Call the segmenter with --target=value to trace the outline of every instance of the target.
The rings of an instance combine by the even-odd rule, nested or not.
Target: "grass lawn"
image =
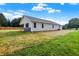
[[[69,30],[61,30],[63,31],[59,31],[45,32],[33,32],[35,33],[31,32],[16,31],[0,31],[0,55],[79,55],[79,51],[78,53],[79,49],[79,31],[75,31],[73,32]],[[68,33],[70,34],[67,34]],[[68,35],[65,35],[66,34]]]

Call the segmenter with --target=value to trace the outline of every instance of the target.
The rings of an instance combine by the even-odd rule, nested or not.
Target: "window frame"
[[[54,28],[54,25],[52,23],[52,28]]]
[[[42,22],[42,28],[44,28],[44,24]]]
[[[35,29],[36,27],[36,22],[33,23],[34,27]]]
[[[26,23],[25,27],[28,28],[29,27],[29,23]]]

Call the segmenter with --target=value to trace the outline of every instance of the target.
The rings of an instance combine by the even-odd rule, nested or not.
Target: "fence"
[[[22,27],[0,27],[0,30],[22,30]]]

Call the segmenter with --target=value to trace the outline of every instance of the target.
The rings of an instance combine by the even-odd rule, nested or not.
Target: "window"
[[[34,28],[36,28],[36,23],[34,23]]]
[[[26,27],[29,27],[29,23],[28,24],[27,22]]]
[[[42,28],[44,28],[44,24],[42,24]]]
[[[52,25],[52,28],[54,28],[54,25]]]

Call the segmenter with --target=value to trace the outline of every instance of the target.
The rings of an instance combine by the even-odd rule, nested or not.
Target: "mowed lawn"
[[[62,31],[57,31],[43,32],[30,32],[16,31],[0,31],[0,55],[24,55],[29,56],[27,55],[32,56],[39,55],[37,56],[43,55],[41,56],[46,55],[48,56],[53,55],[51,56],[56,55],[56,56],[61,55],[79,55],[79,31],[67,30],[60,30]]]

